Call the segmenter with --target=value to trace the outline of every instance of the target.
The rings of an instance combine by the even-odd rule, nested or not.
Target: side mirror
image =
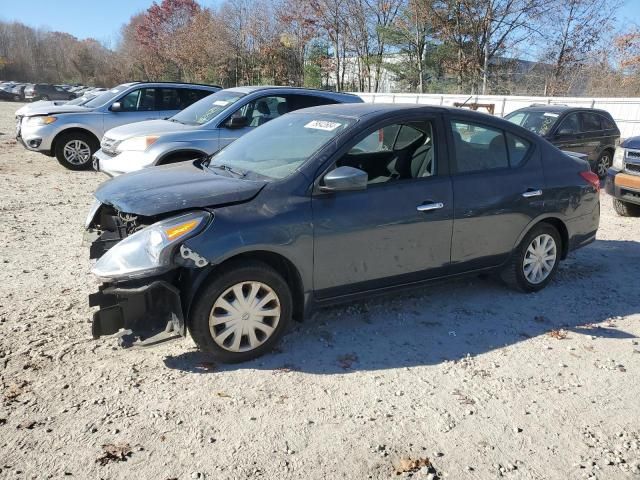
[[[327,173],[323,180],[324,185],[319,186],[321,192],[351,191],[366,189],[368,181],[368,174],[360,169],[348,166],[341,166]]]
[[[119,102],[115,102],[111,105],[110,110],[113,112],[118,112],[122,110],[122,104]]]
[[[225,126],[230,129],[237,129],[246,127],[248,124],[248,120],[246,116],[233,116],[226,122]]]

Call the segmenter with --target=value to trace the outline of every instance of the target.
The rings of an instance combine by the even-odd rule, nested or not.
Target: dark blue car
[[[599,181],[584,160],[570,157],[532,132],[506,121],[475,112],[434,107],[363,104],[320,106],[284,115],[243,136],[211,158],[135,172],[106,182],[94,194],[98,200],[87,218],[88,233],[92,236],[91,258],[99,258],[92,271],[105,283],[89,302],[99,308],[93,319],[94,338],[128,328],[146,344],[190,332],[198,346],[224,362],[249,360],[272,347],[293,319],[301,320],[317,307],[463,274],[498,271],[508,284],[524,292],[539,291],[551,281],[560,261],[571,251],[594,241],[599,221]]]

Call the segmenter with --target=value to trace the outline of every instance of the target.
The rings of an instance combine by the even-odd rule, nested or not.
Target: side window
[[[433,140],[433,127],[430,121],[421,121],[389,125],[372,132],[362,140],[355,145],[337,162],[336,166],[351,166],[367,172],[370,185],[403,180],[427,177],[435,174],[435,156]]]
[[[600,116],[601,123],[604,129],[609,130],[618,128],[617,127],[615,123],[612,119],[611,119],[605,116]]]
[[[531,147],[531,143],[528,141],[522,138],[507,132],[506,136],[510,167],[516,167],[521,165]]]
[[[173,88],[159,88],[158,109],[161,110],[182,110],[180,99],[177,89]]]
[[[120,99],[120,102],[122,106],[122,111],[132,112],[135,111],[152,111],[156,109],[155,102],[155,97],[156,89],[152,88],[143,88],[131,92]]]
[[[452,121],[451,124],[454,143],[456,171],[462,173],[481,171],[509,167],[509,163],[505,136],[502,130],[460,121]]]
[[[590,132],[599,131],[603,129],[599,119],[602,118],[598,115],[593,113],[582,112],[580,113],[582,124],[582,131],[586,132]]]
[[[247,117],[247,125],[251,127],[256,127],[262,125],[270,120],[287,113],[288,107],[286,99],[278,96],[267,96],[252,101],[240,108],[236,115],[244,116]]]
[[[558,129],[558,133],[564,135],[571,135],[576,134],[580,131],[578,117],[577,112],[569,115],[563,120]]]

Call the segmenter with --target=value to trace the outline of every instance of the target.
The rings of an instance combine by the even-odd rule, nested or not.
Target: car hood
[[[105,137],[118,141],[136,136],[151,135],[158,135],[193,130],[197,127],[167,120],[149,120],[125,125],[114,128],[105,133]]]
[[[234,178],[198,168],[193,161],[150,168],[116,177],[102,184],[95,193],[95,197],[102,203],[110,205],[122,212],[145,216],[151,216],[197,208],[213,207],[249,201],[257,195],[268,182]]]
[[[44,102],[44,105],[39,105],[35,104],[31,105],[31,108],[27,109],[24,115],[28,116],[57,114],[68,113],[86,113],[92,110],[78,105],[68,105],[64,104],[58,105],[54,102]]]
[[[637,137],[631,137],[625,140],[621,143],[621,147],[626,148],[636,149],[640,149],[640,136],[635,136]]]

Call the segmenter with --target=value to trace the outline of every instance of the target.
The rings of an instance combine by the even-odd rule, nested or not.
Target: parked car
[[[213,154],[221,148],[260,125],[285,113],[312,106],[339,103],[362,103],[362,99],[356,95],[311,89],[284,87],[237,87],[220,91],[197,102],[168,119],[151,120],[132,125],[120,126],[106,132],[101,143],[101,149],[94,154],[94,168],[110,176],[115,176],[148,167],[182,161]]]
[[[579,153],[586,154],[592,169],[601,179],[605,178],[607,169],[611,166],[614,152],[620,141],[620,131],[611,115],[607,111],[595,109],[570,107],[563,105],[537,105],[517,110],[505,116],[506,120],[510,121],[542,136],[562,150]]]
[[[14,100],[14,95],[9,87],[5,88],[0,87],[0,101],[9,101]]]
[[[613,197],[613,205],[615,210],[620,216],[631,217],[640,217],[640,136],[636,136],[627,139],[617,148],[614,156],[612,168],[608,170],[605,186],[606,192]]]
[[[421,105],[345,104],[307,108],[276,118],[231,143],[206,162],[185,162],[138,171],[104,182],[95,193],[97,201],[87,217],[87,235],[93,239],[89,256],[98,259],[92,271],[104,284],[90,298],[90,304],[101,308],[93,316],[93,334],[95,338],[127,328],[147,344],[189,331],[198,346],[222,361],[233,362],[251,359],[272,348],[294,318],[301,319],[317,307],[447,277],[499,270],[508,284],[527,293],[545,288],[568,253],[593,241],[599,224],[599,181],[586,162],[564,154],[542,138],[507,121],[476,112]]]
[[[76,97],[75,96],[60,86],[56,86],[49,84],[36,84],[25,89],[25,99],[29,101],[42,100],[48,101],[49,100],[70,100]]]
[[[71,105],[51,106],[46,112],[30,113],[16,118],[16,137],[27,149],[56,157],[60,164],[69,169],[78,170],[91,167],[91,158],[98,148],[104,132],[117,126],[140,121],[171,116],[192,103],[220,89],[214,86],[179,83],[147,82],[134,82],[120,85],[98,95],[88,102],[81,105]]]
[[[16,101],[24,101],[25,99],[25,95],[24,93],[25,89],[31,84],[17,84],[12,88],[11,93],[13,94],[15,102]]]

